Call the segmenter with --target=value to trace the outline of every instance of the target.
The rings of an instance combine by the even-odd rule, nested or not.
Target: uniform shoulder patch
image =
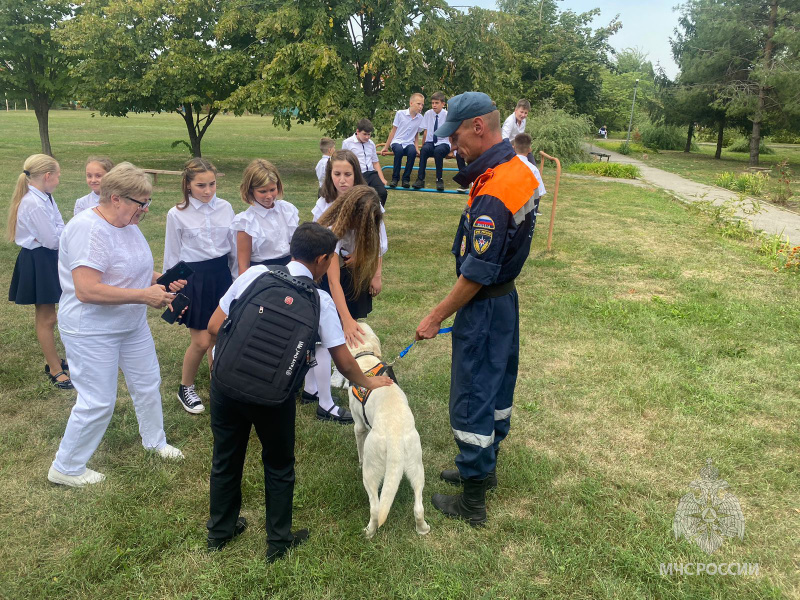
[[[488,215],[481,215],[474,221],[473,226],[475,228],[490,229],[494,230],[495,226],[494,220]]]
[[[473,229],[473,247],[478,255],[481,255],[487,251],[492,242],[493,233],[492,230],[486,229]]]

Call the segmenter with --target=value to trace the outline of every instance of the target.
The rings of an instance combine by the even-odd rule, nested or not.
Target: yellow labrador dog
[[[422,495],[424,484],[424,471],[420,439],[406,396],[397,384],[369,392],[363,388],[349,387],[349,404],[354,420],[359,462],[362,467],[363,483],[369,497],[370,507],[370,520],[365,530],[366,537],[371,538],[385,522],[404,472],[414,491],[414,512],[417,534],[425,535],[431,530],[424,518]],[[358,323],[365,332],[363,343],[354,348],[349,348],[364,373],[375,375],[387,366],[381,362],[380,340],[366,323]],[[378,490],[382,479],[384,483],[379,497]]]

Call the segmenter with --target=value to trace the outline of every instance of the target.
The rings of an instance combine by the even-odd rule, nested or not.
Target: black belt
[[[471,301],[478,301],[507,295],[515,289],[515,280],[511,280],[504,283],[483,286],[472,299]]]

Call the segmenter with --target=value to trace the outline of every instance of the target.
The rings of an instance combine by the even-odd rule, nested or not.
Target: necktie
[[[54,202],[52,195],[49,193],[47,193],[47,195],[51,203],[55,203]]]
[[[438,114],[435,115],[434,132],[433,139],[433,143],[436,144],[438,140],[438,138],[435,133],[436,129],[438,129]]]
[[[369,166],[369,162],[368,160],[365,146],[363,142],[361,142],[362,147],[362,151],[364,156],[365,172],[369,172],[370,171]]]

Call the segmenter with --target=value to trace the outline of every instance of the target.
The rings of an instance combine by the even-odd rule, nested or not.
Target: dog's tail
[[[378,516],[378,527],[382,526],[386,520],[398,489],[404,472],[404,445],[402,440],[391,439],[387,440],[386,465],[383,484],[380,496]]]

